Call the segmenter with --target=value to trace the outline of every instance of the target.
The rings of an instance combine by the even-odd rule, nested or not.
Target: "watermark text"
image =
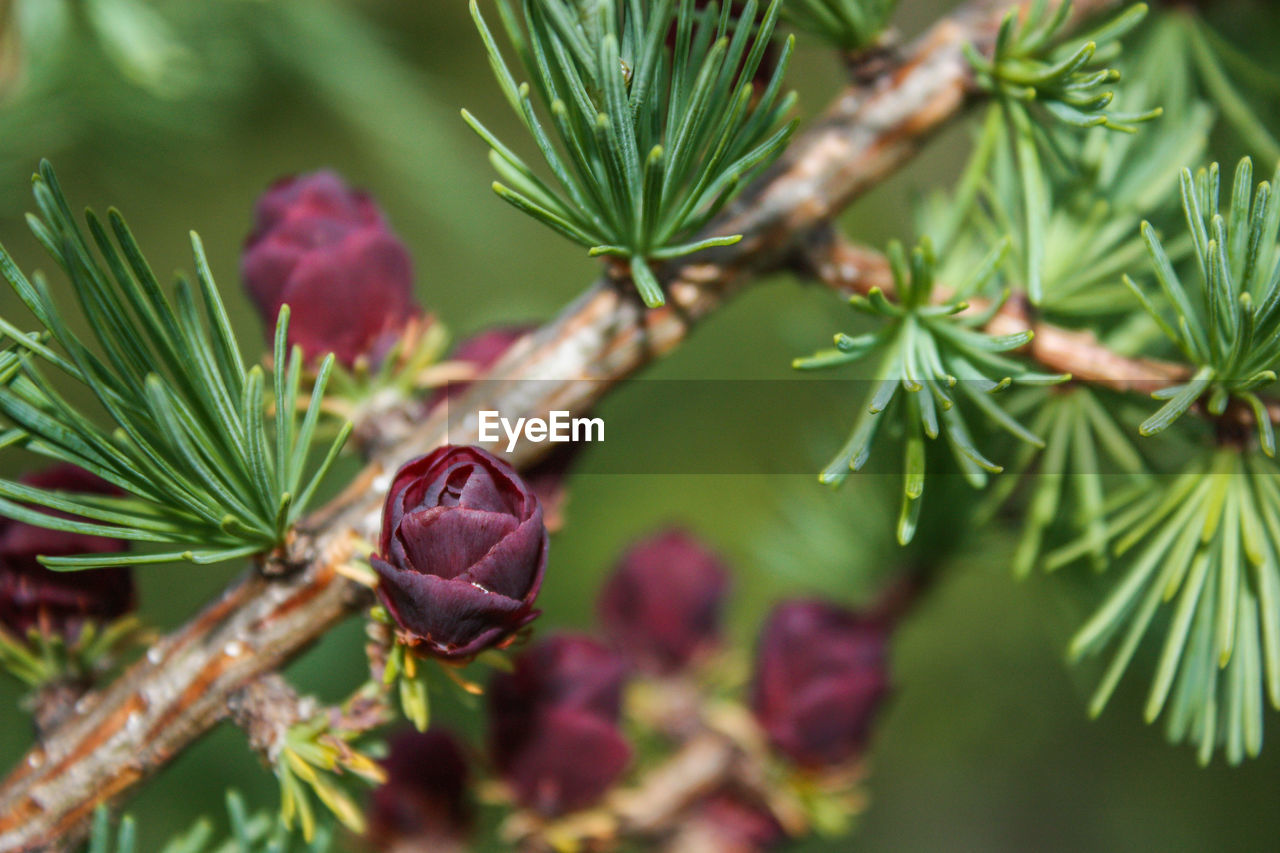
[[[603,442],[605,427],[603,418],[573,417],[571,412],[566,410],[552,410],[547,419],[536,417],[521,417],[513,420],[503,417],[497,410],[481,410],[478,414],[478,437],[481,443],[498,443],[505,437],[507,443],[505,452],[512,453],[521,438],[533,443]]]

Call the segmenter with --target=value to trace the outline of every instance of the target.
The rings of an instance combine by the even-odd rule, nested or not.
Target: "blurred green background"
[[[892,655],[896,694],[886,710],[871,755],[870,805],[853,839],[805,845],[811,850],[1270,850],[1280,836],[1280,748],[1239,769],[1198,768],[1190,752],[1166,746],[1159,731],[1141,724],[1142,684],[1134,678],[1099,722],[1086,720],[1084,702],[1096,673],[1064,665],[1062,646],[1085,612],[1088,582],[1057,577],[1014,583],[1007,568],[1014,532],[1005,522],[969,533],[956,512],[973,498],[945,477],[931,480],[924,530],[908,553],[892,543],[896,478],[858,477],[833,496],[809,477],[774,475],[757,455],[762,444],[790,442],[811,446],[815,469],[844,437],[812,422],[852,417],[855,400],[831,400],[824,412],[776,412],[762,399],[760,417],[727,424],[693,400],[671,412],[638,405],[625,388],[602,407],[605,420],[642,419],[658,438],[644,449],[607,442],[587,450],[572,481],[567,527],[554,540],[539,629],[590,626],[595,591],[621,547],[668,521],[689,526],[722,550],[737,570],[730,631],[745,648],[772,600],[813,591],[851,602],[864,600],[887,573],[926,560],[940,572],[937,585],[901,629]],[[39,156],[50,156],[75,203],[121,207],[157,269],[189,268],[185,230],[199,230],[247,345],[259,345],[259,326],[237,282],[238,254],[257,192],[279,175],[332,166],[377,196],[415,256],[420,299],[460,337],[491,323],[549,318],[593,277],[593,261],[492,196],[485,152],[457,116],[465,105],[507,139],[519,139],[461,1],[214,0],[141,4],[121,0],[0,2],[11,23],[0,39],[0,238],[28,268],[46,267],[20,218],[29,201],[26,181]],[[783,277],[752,288],[645,378],[790,379],[789,361],[850,324],[848,312],[826,294]],[[202,813],[220,814],[221,791],[232,785],[266,806],[277,801],[273,778],[246,752],[241,733],[224,726],[188,752],[132,802],[146,851]],[[916,191],[951,182],[967,144],[962,128],[944,133],[908,170],[857,202],[844,223],[863,242],[910,236],[909,204]],[[172,566],[139,571],[144,615],[163,626],[177,625],[228,582],[239,569]],[[333,699],[355,686],[363,665],[360,626],[353,620],[292,667],[298,685]],[[662,452],[665,470],[679,468],[684,433],[719,431],[725,456],[750,475],[646,476],[599,473],[639,469],[635,454]],[[792,75],[805,116],[818,111],[839,86],[839,64],[821,45],[802,38]],[[1255,46],[1278,38],[1273,2],[1227,3],[1215,13],[1226,30],[1241,29]],[[0,683],[0,763],[15,761],[29,738],[15,685]],[[912,34],[950,4],[938,0],[903,0],[898,25]],[[145,16],[123,36],[102,23],[131,9]],[[436,719],[465,727],[470,714],[442,702]],[[21,69],[13,64],[15,13],[26,27]],[[15,303],[6,292],[0,306],[14,317]]]

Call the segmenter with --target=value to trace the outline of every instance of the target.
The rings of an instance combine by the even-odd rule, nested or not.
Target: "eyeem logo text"
[[[581,442],[604,442],[604,422],[602,418],[574,418],[569,410],[552,410],[547,419],[519,417],[513,423],[495,410],[479,410],[478,436],[481,443],[495,443],[501,441],[504,435],[507,440],[506,452],[512,453],[521,438],[534,443],[548,441],[554,443]]]

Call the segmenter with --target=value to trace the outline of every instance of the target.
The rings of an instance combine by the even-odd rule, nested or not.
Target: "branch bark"
[[[384,491],[397,464],[444,442],[474,440],[474,421],[449,425],[441,406],[421,423],[408,418],[385,432],[368,467],[339,497],[305,521],[289,554],[272,558],[279,576],[253,568],[193,620],[164,638],[106,689],[84,698],[73,716],[28,753],[0,787],[0,852],[52,850],[81,836],[96,805],[117,802],[229,714],[228,699],[240,689],[298,655],[335,624],[370,604],[368,592],[336,571],[353,553],[356,540],[375,540]],[[497,366],[458,403],[466,410],[493,409],[525,416],[544,416],[552,409],[587,410],[605,390],[676,347],[695,325],[760,274],[779,268],[812,229],[829,221],[859,195],[906,162],[935,130],[959,113],[973,89],[962,47],[967,41],[989,49],[1005,4],[974,2],[940,21],[910,46],[880,63],[876,74],[845,89],[823,117],[793,143],[787,155],[715,224],[715,232],[744,234],[738,245],[699,257],[701,262],[667,270],[669,299],[666,307],[647,311],[628,285],[604,276],[548,324],[512,348]],[[1120,5],[1118,0],[1076,0],[1077,18]],[[525,444],[512,455],[517,466],[531,462],[540,447]]]
[[[1051,372],[1072,374],[1074,380],[1117,391],[1148,394],[1188,379],[1191,372],[1185,365],[1151,359],[1126,357],[1109,349],[1091,332],[1066,329],[1033,318],[1024,302],[1010,298],[985,327],[993,335],[1006,335],[1031,330],[1034,336],[1025,353]],[[832,231],[820,236],[805,247],[801,268],[826,286],[842,293],[867,295],[873,288],[892,295],[892,275],[887,258],[876,250],[850,243]],[[973,300],[972,310],[981,311],[990,304]]]
[[[988,321],[985,330],[994,335],[1008,335],[1030,330],[1034,336],[1024,350],[1026,355],[1051,372],[1071,374],[1074,381],[1123,393],[1134,393],[1149,396],[1160,390],[1188,381],[1193,372],[1187,365],[1156,359],[1126,356],[1107,348],[1092,331],[1063,328],[1034,317],[1025,300],[1011,299]],[[796,268],[839,293],[867,295],[874,288],[892,296],[893,281],[888,259],[876,250],[849,242],[831,228],[813,234],[797,255]],[[1253,428],[1255,419],[1252,408],[1234,403],[1220,416],[1208,415],[1198,403],[1195,409],[1226,426]],[[1264,400],[1272,423],[1280,424],[1280,401]],[[971,300],[973,311],[982,312],[990,303],[981,300]]]

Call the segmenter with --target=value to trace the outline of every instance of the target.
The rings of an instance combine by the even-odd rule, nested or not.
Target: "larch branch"
[[[552,409],[585,410],[613,385],[675,348],[695,325],[759,275],[778,269],[812,229],[828,222],[857,197],[910,159],[933,132],[959,113],[974,90],[962,47],[967,41],[989,50],[1006,4],[974,2],[938,22],[909,46],[879,59],[876,73],[854,81],[815,124],[793,142],[786,156],[713,226],[717,233],[743,233],[740,244],[701,256],[701,262],[666,271],[669,299],[663,308],[647,311],[629,286],[604,276],[566,308],[557,318],[520,342],[458,404],[467,410],[494,409],[525,416],[544,416]],[[117,802],[229,714],[229,697],[299,654],[335,625],[370,604],[369,593],[336,570],[353,556],[355,542],[375,540],[387,478],[400,462],[445,442],[474,440],[474,422],[448,424],[441,406],[423,421],[387,431],[365,471],[334,501],[305,520],[289,553],[274,560],[289,570],[269,577],[255,566],[193,620],[164,638],[106,689],[83,698],[77,713],[30,751],[0,787],[0,853],[55,849],[82,835],[96,805]],[[1078,18],[1118,6],[1118,0],[1077,0],[1073,14]],[[517,466],[531,461],[539,446],[524,444],[512,456]]]
[[[1073,381],[1120,392],[1147,395],[1186,382],[1193,372],[1184,364],[1143,357],[1126,356],[1109,348],[1090,330],[1067,329],[1035,317],[1025,300],[1015,298],[1007,301],[985,326],[992,335],[1008,335],[1030,330],[1034,336],[1024,349],[1025,354],[1050,372],[1071,374]],[[892,274],[887,257],[876,250],[849,242],[830,228],[813,234],[797,255],[796,266],[802,274],[808,275],[842,295],[867,294],[874,288],[892,296]],[[1243,406],[1231,406],[1221,418],[1240,425],[1253,424],[1253,411]],[[1273,422],[1280,423],[1280,402],[1265,401]],[[987,305],[971,299],[972,311],[982,311]]]

